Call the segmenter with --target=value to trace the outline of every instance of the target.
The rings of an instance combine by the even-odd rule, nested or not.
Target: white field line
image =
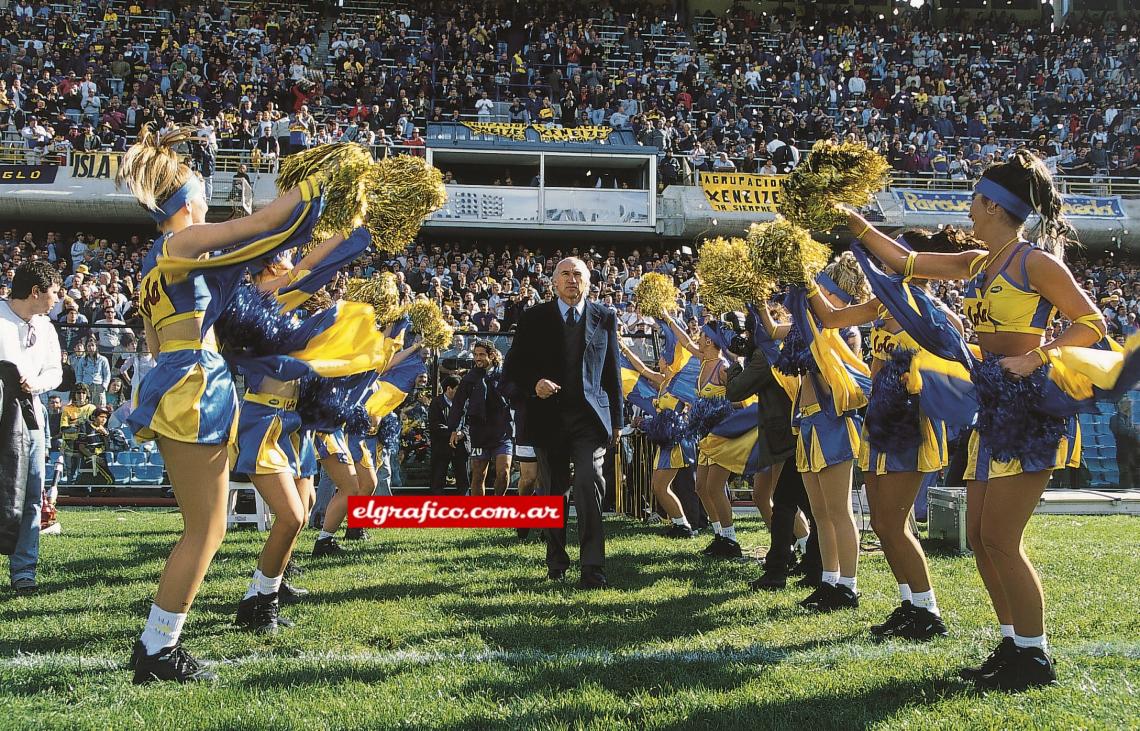
[[[333,663],[376,667],[425,666],[436,664],[481,664],[496,663],[518,665],[586,663],[608,666],[642,662],[690,665],[736,663],[803,665],[826,665],[855,660],[887,659],[896,655],[938,650],[937,645],[919,649],[910,645],[892,642],[879,645],[841,644],[785,654],[775,649],[753,645],[746,648],[685,651],[659,650],[640,650],[617,652],[598,650],[572,650],[565,652],[548,652],[533,650],[492,650],[453,653],[416,651],[299,653],[294,655],[257,653],[237,658],[205,664],[236,666],[266,662],[291,665]],[[22,653],[12,657],[0,658],[0,671],[52,669],[59,670],[112,669],[125,667],[127,657],[89,656],[60,653]],[[1058,657],[1072,662],[1079,658],[1116,658],[1140,660],[1140,642],[1091,642],[1057,648]]]

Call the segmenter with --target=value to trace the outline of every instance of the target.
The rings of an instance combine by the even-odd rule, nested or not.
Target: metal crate
[[[966,489],[957,487],[930,487],[927,494],[928,506],[928,534],[930,539],[943,542],[950,548],[961,554],[970,553],[966,531]]]

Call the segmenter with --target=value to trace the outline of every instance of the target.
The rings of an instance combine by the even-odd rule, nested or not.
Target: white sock
[[[278,592],[283,580],[283,574],[276,577],[266,577],[259,571],[260,586],[258,590],[260,595],[271,595]]]
[[[722,528],[720,522],[713,522],[712,525],[715,534],[719,536],[722,535]]]
[[[923,608],[939,617],[940,615],[933,589],[924,592],[917,592],[913,593],[912,602],[915,606]]]
[[[1048,644],[1045,635],[1030,637],[1014,634],[1014,642],[1017,647],[1022,648],[1039,648],[1044,651],[1048,651]]]
[[[319,534],[318,540],[323,540],[334,537],[335,534],[326,531],[322,529]]]
[[[1015,634],[1013,625],[1001,624],[1000,627],[1000,631],[1003,638],[1013,638]]]
[[[837,585],[842,586],[849,587],[854,593],[857,589],[856,582],[856,577],[847,577],[839,576],[837,581]]]
[[[153,655],[165,648],[172,646],[178,642],[182,629],[187,617],[187,613],[174,613],[163,610],[155,604],[152,604],[150,614],[141,637],[141,640],[148,655]]]
[[[913,601],[911,588],[908,583],[897,584],[901,600],[901,602]]]
[[[248,599],[256,595],[259,591],[261,584],[262,573],[261,573],[260,569],[256,569],[251,579],[243,600]]]
[[[801,553],[806,553],[807,547],[806,549],[809,536],[805,536],[796,540],[794,545],[794,549]]]
[[[686,527],[690,527],[689,522],[685,516],[680,517],[671,519],[673,524]]]
[[[840,579],[839,571],[822,571],[822,582],[833,586],[837,585]]]
[[[732,541],[736,541],[736,535],[735,526],[730,526],[722,528],[722,536]]]

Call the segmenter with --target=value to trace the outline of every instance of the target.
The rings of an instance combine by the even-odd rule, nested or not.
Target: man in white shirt
[[[11,299],[0,303],[0,360],[15,364],[20,376],[20,385],[25,393],[38,397],[58,387],[62,379],[62,359],[56,331],[46,314],[57,302],[61,280],[58,272],[46,262],[34,261],[19,266],[13,279]],[[37,590],[36,571],[38,560],[40,515],[44,482],[46,413],[40,398],[35,398],[36,424],[25,424],[29,443],[27,473],[24,501],[15,548],[9,558],[12,587],[19,593],[33,593]]]

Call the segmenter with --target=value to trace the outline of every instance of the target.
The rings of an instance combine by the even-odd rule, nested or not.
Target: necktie
[[[572,307],[567,312],[566,319],[566,323],[568,327],[574,327],[576,324],[576,309]]]

